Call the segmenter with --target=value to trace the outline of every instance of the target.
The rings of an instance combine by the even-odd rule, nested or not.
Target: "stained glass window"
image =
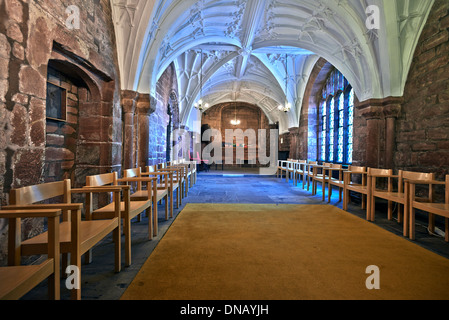
[[[327,105],[325,100],[321,105],[321,132],[320,136],[321,156],[321,161],[325,161],[326,159],[326,148],[327,128]]]
[[[320,115],[319,136],[320,140],[319,147],[319,159],[324,162],[331,162],[345,164],[351,164],[353,159],[353,128],[354,106],[354,92],[346,79],[338,70],[334,70],[329,77],[323,89],[322,96],[323,102],[320,107]]]
[[[354,120],[353,122],[354,114],[354,92],[352,88],[349,93],[348,112],[348,130],[347,128],[348,134],[348,156],[347,161],[348,163],[352,163],[353,159],[353,128]]]
[[[338,123],[339,125],[338,128],[338,141],[337,162],[339,163],[343,163],[344,159],[344,138],[345,114],[344,95],[343,93],[339,95],[338,114],[339,119]]]
[[[333,163],[334,159],[334,138],[335,118],[335,101],[333,97],[332,97],[329,108],[329,152],[328,161]]]

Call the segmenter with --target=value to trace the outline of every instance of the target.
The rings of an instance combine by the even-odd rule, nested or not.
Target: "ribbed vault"
[[[113,6],[123,89],[133,90],[154,95],[157,81],[166,68],[173,62],[176,66],[179,88],[179,104],[182,124],[188,125],[196,111],[192,104],[200,98],[201,90],[200,82],[201,62],[203,60],[203,98],[212,105],[230,101],[240,101],[260,106],[271,122],[279,122],[281,131],[298,126],[304,91],[311,72],[317,60],[322,57],[339,69],[351,83],[360,101],[391,96],[402,96],[409,69],[417,41],[433,4],[432,0],[199,0],[111,0]],[[369,8],[379,8],[378,29],[368,29],[366,22],[377,13]],[[277,106],[287,100],[295,107],[288,115],[278,111]],[[286,92],[286,79],[289,87]]]

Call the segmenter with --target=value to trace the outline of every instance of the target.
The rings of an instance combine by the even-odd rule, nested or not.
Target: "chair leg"
[[[325,184],[326,184],[324,179],[323,178],[322,185],[322,200],[324,203],[325,199]]]
[[[115,246],[115,272],[118,273],[121,271],[121,228],[116,228],[113,232],[113,239]]]
[[[169,207],[168,198],[168,194],[164,197],[165,201],[165,214],[166,220],[169,220]]]
[[[369,209],[368,211],[367,209],[367,220],[370,221],[374,221],[375,211],[375,199],[372,195],[371,198],[371,205]]]
[[[127,216],[124,220],[124,225],[123,227],[125,235],[125,260],[126,266],[130,266],[131,264],[131,223],[129,218]]]
[[[449,242],[449,219],[447,218],[445,218],[445,241],[448,242]]]
[[[409,221],[409,239],[414,240],[415,240],[415,210],[414,208],[410,208]]]
[[[148,228],[149,228],[148,232],[149,236],[149,240],[153,240],[153,212],[152,207],[151,207],[147,209],[148,223]]]

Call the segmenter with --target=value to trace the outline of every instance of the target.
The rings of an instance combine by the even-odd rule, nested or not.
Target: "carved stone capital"
[[[299,136],[300,132],[300,128],[299,127],[295,127],[293,128],[289,128],[289,131],[290,135],[295,136]]]
[[[383,99],[371,99],[356,103],[355,107],[360,110],[362,116],[368,120],[375,119],[392,118],[396,118],[399,116],[401,109],[401,105],[403,101],[403,97],[388,97]]]
[[[136,108],[136,102],[138,98],[139,94],[137,92],[129,90],[123,90],[121,93],[121,103],[123,110],[124,113],[134,113]]]
[[[156,110],[156,103],[157,105],[156,99],[155,99],[149,94],[139,94],[139,96],[137,100],[137,110],[140,115],[144,115],[148,116],[155,112]]]

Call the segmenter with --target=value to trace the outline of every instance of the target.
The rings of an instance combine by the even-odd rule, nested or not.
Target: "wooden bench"
[[[60,225],[60,249],[63,254],[63,269],[67,264],[67,254],[70,254],[70,264],[77,267],[81,276],[81,257],[109,234],[113,233],[115,245],[115,272],[121,272],[120,222],[120,211],[116,210],[102,220],[92,221],[88,215],[85,220],[81,220],[83,204],[77,204],[71,203],[71,196],[75,193],[86,194],[86,203],[90,203],[91,193],[100,193],[111,192],[115,194],[116,200],[120,198],[121,188],[90,188],[72,189],[70,179],[59,182],[47,183],[10,190],[10,205],[4,208],[8,210],[53,209],[60,209],[63,213],[63,220]],[[10,238],[8,252],[9,266],[20,266],[21,256],[41,255],[47,253],[48,241],[48,231],[24,241],[21,241],[21,228],[19,220],[10,219],[9,228]],[[81,288],[71,290],[71,298],[77,300],[81,299]],[[45,201],[58,201],[54,199],[62,197],[62,203],[46,204],[39,204]]]
[[[59,221],[62,210],[17,210],[13,211],[9,210],[2,210],[0,213],[0,218],[8,219],[14,223],[20,224],[21,218],[46,218],[48,222],[48,237],[47,256],[44,261],[36,265],[0,267],[0,300],[18,300],[44,280],[48,279],[48,290],[49,300],[60,300],[60,258]]]
[[[153,229],[152,220],[157,216],[157,205],[152,206],[152,203],[156,203],[156,193],[151,192],[156,188],[156,178],[125,178],[119,179],[116,171],[111,173],[100,174],[86,177],[86,188],[98,187],[105,188],[117,187],[123,190],[123,200],[116,194],[113,195],[113,201],[106,205],[95,209],[91,200],[86,207],[86,217],[91,220],[110,219],[118,210],[123,220],[123,226],[125,237],[125,262],[126,266],[131,266],[131,220],[143,212],[147,212],[149,219],[149,238],[150,240],[157,235],[157,219],[154,225],[156,226],[156,230]],[[148,198],[140,201],[131,201],[130,196],[130,187],[128,184],[134,182],[145,182],[147,185]],[[151,217],[151,209],[153,206],[153,219]]]
[[[416,209],[429,213],[429,231],[433,233],[435,228],[433,215],[438,215],[445,218],[445,241],[449,243],[449,175],[447,175],[445,181],[427,180],[429,181],[421,180],[408,180],[410,195],[409,218],[409,238],[414,241],[415,237],[415,213]],[[445,186],[445,199],[444,203],[435,203],[432,196],[429,202],[424,202],[416,197],[416,185],[429,185],[429,194],[433,194],[433,186]]]

